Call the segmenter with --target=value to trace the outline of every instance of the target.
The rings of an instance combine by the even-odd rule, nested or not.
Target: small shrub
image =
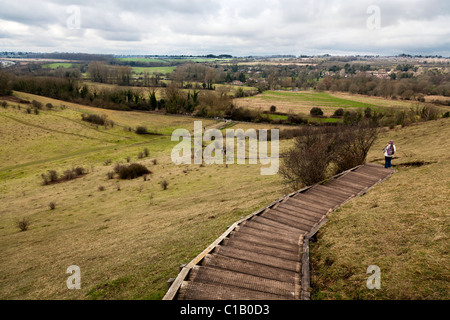
[[[336,109],[333,114],[333,117],[340,117],[344,116],[344,109],[342,108],[338,108],[340,109]]]
[[[126,159],[127,163],[129,163],[131,159],[128,155]]]
[[[76,173],[72,170],[66,170],[65,172],[64,170],[63,177],[64,179],[69,180],[75,179],[77,177]]]
[[[49,185],[47,184],[53,183],[58,181],[58,175],[56,171],[54,170],[49,170],[47,174],[42,174],[41,176],[43,180],[44,184],[45,185]]]
[[[276,112],[276,106],[272,105],[270,108],[270,112]]]
[[[167,180],[164,180],[160,182],[160,185],[163,190],[167,190],[169,183]]]
[[[22,231],[26,231],[31,223],[30,219],[25,217],[16,222],[17,227]]]
[[[46,107],[48,110],[52,110],[53,109],[53,105],[51,103],[47,103],[46,106]]]
[[[148,148],[145,148],[144,151],[144,156],[147,157],[149,156],[149,152]]]
[[[157,159],[153,159],[152,161],[153,165],[156,165],[157,163]]]
[[[114,177],[114,172],[112,171],[108,172],[107,175],[108,179],[113,179]]]
[[[29,106],[26,110],[27,115],[28,114],[31,114],[32,110]]]
[[[111,159],[107,159],[106,161],[105,159],[104,165],[106,166],[111,164],[112,162],[112,160]]]
[[[101,185],[98,187],[99,192],[100,191],[104,191],[105,189],[105,187]]]
[[[7,108],[7,102],[5,101],[4,100],[1,104],[1,105],[3,108]]]
[[[33,108],[38,109],[42,109],[43,105],[42,103],[35,100],[34,99],[31,103],[33,107]]]
[[[149,197],[150,203],[152,205],[153,205],[153,201],[154,195],[152,192]]]
[[[52,210],[54,210],[56,206],[56,203],[54,202],[50,202],[49,204],[49,208]]]
[[[148,134],[148,131],[146,127],[144,126],[138,126],[135,131],[136,134]]]
[[[142,176],[146,174],[149,174],[153,173],[144,166],[144,165],[136,163],[133,163],[129,165],[122,165],[118,164],[115,168],[115,169],[118,174],[120,179],[134,179],[138,177]]]
[[[314,116],[322,116],[323,114],[323,110],[322,112],[321,108],[317,107],[313,107],[310,111],[310,114]]]
[[[75,167],[73,170],[77,176],[78,176],[82,175],[86,173],[86,170],[82,167]]]
[[[141,159],[145,156],[144,155],[142,152],[139,152],[137,156],[139,158],[137,159]]]
[[[107,123],[107,117],[104,115],[101,116],[96,114],[82,114],[82,120],[88,122],[99,125],[106,125]]]
[[[448,111],[443,114],[443,118],[449,118],[450,116],[450,111]]]

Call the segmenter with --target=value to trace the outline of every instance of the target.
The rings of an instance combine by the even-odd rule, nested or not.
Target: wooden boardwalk
[[[278,200],[235,223],[222,235],[192,261],[182,268],[163,299],[168,300],[272,300],[309,299],[309,240],[326,221],[329,214],[348,201],[363,194],[374,185],[390,177],[396,171],[370,163],[351,169],[318,184],[304,188]]]

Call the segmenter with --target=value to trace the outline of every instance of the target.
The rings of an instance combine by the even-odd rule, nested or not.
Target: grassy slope
[[[332,214],[325,226],[319,231],[318,242],[312,244],[311,254],[313,266],[312,283],[314,287],[312,299],[450,299],[449,288],[450,272],[448,254],[450,225],[449,221],[450,175],[450,120],[442,119],[404,128],[389,131],[381,136],[369,154],[369,160],[383,164],[381,149],[388,140],[393,139],[398,147],[398,154],[393,163],[398,171],[391,178],[374,188],[365,195],[353,200],[338,211]],[[367,290],[366,281],[370,275],[365,273],[369,265],[378,265],[381,270],[381,290]],[[423,161],[431,163],[420,167],[407,167],[400,165],[415,161]]]
[[[177,126],[192,129],[194,118],[176,117],[134,112],[120,112],[64,103],[68,108],[60,110],[58,100],[18,93],[22,98],[32,98],[56,106],[54,111],[42,111],[39,115],[25,114],[25,105],[19,110],[10,106],[6,109],[0,108],[1,151],[0,182],[0,214],[0,298],[8,299],[160,299],[165,293],[167,280],[178,273],[178,266],[191,260],[224,231],[226,227],[243,216],[280,197],[284,192],[278,176],[260,176],[259,165],[217,165],[211,166],[187,165],[177,166],[172,163],[169,153],[176,142],[171,142],[169,136],[140,136],[124,130],[123,126],[146,125],[168,134]],[[107,174],[118,161],[124,162],[129,155],[132,162],[144,163],[153,173],[147,181],[140,179],[122,181],[107,178]],[[62,172],[80,164],[90,171],[84,177],[58,184],[43,186],[40,175],[52,169]],[[89,111],[106,114],[118,124],[110,129],[98,128],[81,121],[80,113]],[[81,268],[82,290],[68,290],[66,268],[74,264]],[[30,230],[21,233],[14,224],[23,216],[31,219]],[[139,160],[136,155],[146,147],[150,150],[150,157]],[[168,190],[163,191],[159,184],[164,179],[169,182]],[[53,200],[57,207],[50,211],[49,204]],[[203,124],[209,126],[217,122],[203,120]],[[112,164],[104,165],[106,159],[112,159]],[[97,188],[104,185],[104,192]],[[157,158],[156,166],[151,162]]]

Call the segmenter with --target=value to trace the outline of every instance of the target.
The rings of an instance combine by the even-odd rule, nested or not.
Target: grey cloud
[[[0,0],[0,20],[17,22],[28,27],[28,32],[32,34],[27,36],[7,24],[8,28],[0,26],[0,37],[14,39],[7,42],[8,50],[17,47],[26,47],[29,40],[33,40],[33,46],[38,48],[41,41],[43,47],[54,46],[55,51],[67,50],[72,47],[79,51],[91,52],[95,50],[111,53],[120,52],[135,53],[171,53],[190,54],[216,52],[244,55],[254,52],[260,54],[271,53],[301,54],[315,52],[349,52],[398,53],[410,51],[449,55],[450,24],[446,23],[450,17],[450,1],[442,0],[286,0],[219,0],[205,1],[195,0],[187,1],[165,0],[141,1],[123,1],[115,0],[94,2],[85,0],[73,0],[69,2],[60,0],[23,0],[19,2]],[[81,30],[70,30],[65,26],[69,15],[66,11],[69,5],[80,6]],[[376,31],[368,30],[366,23],[369,16],[367,9],[371,4],[380,7],[381,29]]]

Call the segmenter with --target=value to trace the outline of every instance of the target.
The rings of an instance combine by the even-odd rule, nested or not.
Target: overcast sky
[[[303,54],[368,54],[395,55],[401,53],[450,56],[450,0],[444,0],[228,0],[191,0],[187,1],[167,0],[90,1],[84,0],[65,1],[57,0],[0,0],[0,51],[71,52],[124,54],[171,54],[202,55],[210,53],[217,54],[231,54],[236,56],[286,54],[298,55]]]

